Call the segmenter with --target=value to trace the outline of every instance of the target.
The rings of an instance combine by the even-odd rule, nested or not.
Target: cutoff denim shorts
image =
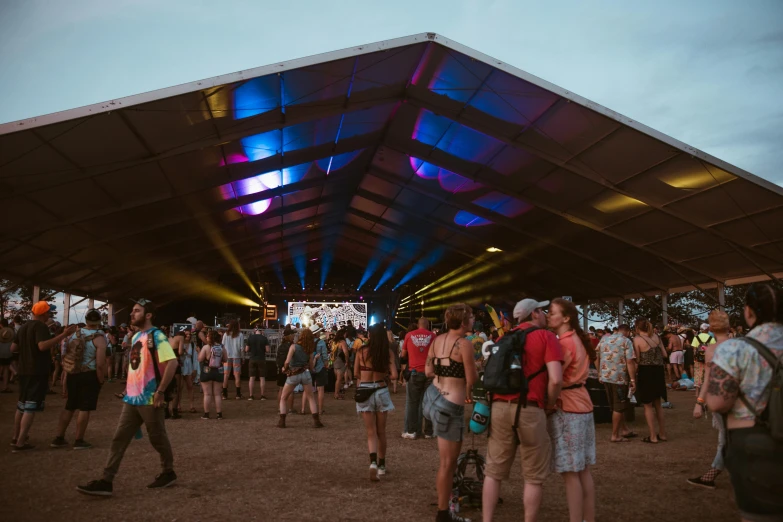
[[[288,376],[285,383],[288,385],[296,386],[301,384],[303,386],[312,386],[312,378],[309,370],[305,370],[304,372],[292,376]]]
[[[392,411],[395,409],[390,396],[389,390],[385,383],[362,382],[358,388],[379,388],[367,401],[356,403],[356,407],[357,413],[368,412],[385,412]]]
[[[437,387],[432,383],[425,393],[423,404],[423,416],[431,421],[433,426],[433,435],[451,441],[462,441],[465,428],[464,409],[464,405],[458,405],[450,401],[443,397]]]

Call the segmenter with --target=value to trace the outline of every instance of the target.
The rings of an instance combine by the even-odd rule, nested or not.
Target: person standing
[[[349,358],[349,352],[347,342],[345,338],[345,329],[340,329],[335,335],[333,342],[333,350],[332,354],[333,366],[336,380],[334,394],[334,399],[340,400],[344,400],[344,392],[343,383],[346,373]]]
[[[681,379],[684,368],[684,355],[682,338],[674,332],[668,334],[669,360],[673,372],[671,382]]]
[[[223,420],[222,409],[222,395],[220,390],[223,380],[224,363],[227,361],[226,352],[220,342],[222,337],[217,331],[211,331],[206,336],[207,342],[200,351],[198,356],[198,360],[202,365],[202,370],[200,378],[200,383],[203,393],[203,405],[204,413],[201,418],[208,421],[210,417],[210,406],[213,402],[215,406],[217,420]]]
[[[647,319],[641,318],[635,322],[636,335],[633,341],[635,356],[638,363],[638,388],[636,394],[636,398],[644,407],[645,416],[649,431],[649,435],[641,440],[646,443],[655,443],[667,441],[662,406],[661,402],[666,393],[666,388],[664,362],[668,357],[659,337],[653,331],[651,323]],[[658,430],[655,429],[655,420],[657,416]]]
[[[122,409],[102,478],[77,487],[77,491],[86,495],[111,496],[113,492],[113,479],[118,471],[125,452],[132,439],[141,426],[145,425],[151,443],[160,456],[162,471],[147,488],[163,488],[173,485],[178,478],[173,468],[174,460],[172,449],[165,427],[164,415],[165,405],[164,392],[174,377],[178,361],[164,332],[152,326],[156,311],[155,304],[146,299],[138,299],[131,310],[131,323],[140,329],[133,337],[129,360],[128,376]]]
[[[315,344],[312,331],[306,328],[301,330],[298,341],[290,347],[283,367],[287,377],[281,396],[279,404],[280,417],[277,428],[286,428],[287,400],[292,395],[295,388],[300,384],[303,388],[303,392],[310,404],[311,412],[317,412],[316,400],[312,392],[312,380],[311,371],[314,367],[314,354]],[[318,413],[312,413],[314,428],[324,428]]]
[[[244,340],[244,336],[240,330],[239,324],[237,320],[231,320],[228,325],[228,329],[224,335],[222,341],[223,347],[227,353],[227,361],[224,368],[223,395],[223,399],[228,399],[228,384],[233,371],[236,389],[236,400],[242,399],[241,386],[242,349],[245,345]]]
[[[629,398],[636,390],[636,378],[637,368],[633,344],[629,338],[631,328],[626,324],[620,324],[617,333],[603,336],[597,345],[598,365],[600,376],[600,381],[604,386],[612,413],[612,434],[609,442],[628,442],[637,435],[626,427],[624,418],[626,409],[630,406]]]
[[[427,355],[436,335],[428,329],[429,325],[429,320],[423,317],[418,320],[418,328],[409,332],[404,339],[401,354],[402,359],[407,358],[410,375],[406,387],[405,422],[404,431],[402,435],[402,439],[411,439],[422,438],[422,420],[424,420],[424,429],[423,434],[424,438],[432,438],[433,428],[431,421],[423,415],[423,400],[425,393],[432,381],[427,376],[425,370]]]
[[[545,329],[547,321],[545,308],[549,305],[549,301],[540,302],[528,298],[517,302],[512,315],[520,324],[512,331],[538,327],[527,335],[524,350],[523,372],[528,381],[528,393],[524,398],[518,393],[506,395],[493,393],[491,407],[491,425],[488,443],[482,506],[484,522],[492,521],[499,496],[501,481],[508,480],[518,444],[521,452],[524,485],[524,514],[526,522],[534,522],[537,518],[543,495],[543,484],[550,472],[552,447],[547,428],[545,409],[553,409],[560,395],[562,383],[562,366],[564,359],[562,349],[555,335]],[[520,399],[526,407],[520,407]]]
[[[0,327],[0,378],[2,378],[3,384],[3,388],[0,393],[12,393],[12,391],[9,387],[10,375],[10,367],[12,359],[12,355],[11,346],[12,346],[15,332],[12,328],[4,326]]]
[[[705,361],[705,355],[707,346],[715,344],[715,339],[709,334],[710,326],[706,323],[700,324],[700,332],[695,336],[691,343],[694,351],[694,359],[693,370],[694,374],[693,378],[696,388],[700,389],[705,381],[706,366]]]
[[[355,364],[355,373],[357,380],[357,395],[364,394],[368,395],[366,399],[356,403],[356,411],[361,414],[367,432],[370,461],[370,481],[378,481],[379,477],[386,474],[386,451],[387,447],[386,426],[388,412],[395,410],[390,396],[386,379],[387,375],[391,374],[391,379],[396,380],[397,375],[394,363],[394,353],[390,347],[384,326],[379,323],[370,327],[369,343],[361,348],[357,354]]]
[[[325,340],[321,338],[322,328],[320,325],[312,325],[311,329],[316,337],[315,341],[314,362],[313,384],[317,402],[319,415],[323,415],[324,411],[323,407],[325,391],[325,387],[328,381],[328,372],[326,365],[329,355],[329,351]],[[304,410],[304,394],[303,396],[302,412]]]
[[[464,408],[467,392],[478,379],[474,357],[473,345],[465,339],[465,334],[473,327],[474,317],[471,307],[463,303],[449,306],[445,313],[445,324],[448,331],[431,343],[425,364],[425,373],[428,378],[434,379],[425,392],[423,403],[423,415],[433,423],[433,433],[438,439],[439,464],[436,481],[438,511],[436,517],[436,522],[470,522],[448,510],[453,487],[453,478],[462,445],[464,430]]]
[[[268,340],[261,331],[260,327],[257,324],[252,334],[248,337],[245,347],[245,352],[249,354],[249,401],[255,400],[254,395],[254,382],[257,377],[260,384],[260,400],[266,400],[265,393],[265,378],[266,356],[270,349]]]
[[[194,404],[194,384],[193,379],[198,367],[198,353],[192,340],[193,334],[187,330],[180,330],[171,339],[172,349],[175,351],[181,370],[177,372],[176,377],[177,399],[175,405],[177,412],[175,419],[179,417],[179,407],[182,400],[182,396],[187,389],[190,400],[190,406],[189,413],[197,413]]]
[[[67,400],[65,407],[60,416],[57,435],[49,445],[53,448],[62,448],[68,446],[65,434],[75,411],[79,410],[76,426],[76,432],[73,450],[91,449],[92,445],[84,440],[91,413],[97,409],[98,397],[106,375],[107,357],[107,341],[101,328],[101,315],[99,311],[92,309],[86,312],[84,318],[86,326],[69,339],[68,343],[76,341],[75,336],[81,336],[83,344],[82,360],[78,361],[72,373],[63,372],[62,383],[63,395]]]
[[[687,479],[688,483],[710,489],[716,489],[715,480],[724,468],[724,450],[726,443],[726,428],[723,416],[712,412],[712,425],[718,432],[718,444],[717,451],[709,470],[699,477]],[[719,345],[729,339],[730,322],[726,312],[715,309],[708,315],[709,328],[715,334],[716,344],[706,345],[705,362],[706,369],[705,382],[709,382],[709,378],[715,351]],[[698,419],[705,415],[705,410],[707,390],[707,386],[702,386],[698,393],[693,413],[694,418]]]
[[[591,361],[595,360],[595,354],[589,338],[579,325],[579,316],[575,305],[571,301],[560,298],[552,300],[547,318],[547,325],[558,337],[564,355],[562,391],[554,412],[548,416],[548,428],[552,441],[554,471],[561,474],[565,483],[570,522],[595,522],[595,489],[590,467],[595,464],[595,427],[592,413],[593,405],[585,386]]]
[[[749,329],[745,337],[726,340],[716,348],[708,380],[706,403],[711,411],[726,415],[727,438],[728,442],[725,459],[741,517],[748,521],[783,521],[783,442],[772,434],[770,420],[780,420],[780,401],[775,412],[771,412],[773,394],[780,394],[781,365],[783,365],[783,292],[774,288],[770,283],[754,283],[747,290],[743,315]]]
[[[36,413],[44,411],[45,398],[49,390],[49,375],[51,367],[51,350],[58,345],[63,339],[76,331],[77,325],[71,325],[58,335],[53,337],[46,323],[51,321],[50,305],[45,301],[39,301],[32,306],[33,320],[27,321],[16,330],[14,341],[11,346],[11,352],[19,354],[18,368],[19,390],[19,397],[15,416],[14,433],[11,443],[14,447],[13,453],[24,452],[35,448],[27,442]]]

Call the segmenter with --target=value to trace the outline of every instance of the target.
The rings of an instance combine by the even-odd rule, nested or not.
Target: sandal
[[[618,440],[610,440],[611,443],[618,443],[629,442],[633,442],[629,439],[624,437]]]
[[[191,413],[197,413],[197,410],[194,408],[192,408],[188,411]]]
[[[657,436],[659,442],[667,442],[668,440],[668,438],[662,438],[659,433]]]
[[[646,437],[641,440],[644,443],[658,444],[658,441],[652,441],[650,437]]]
[[[627,434],[621,436],[627,439],[630,439],[638,437],[638,434],[632,431]]]

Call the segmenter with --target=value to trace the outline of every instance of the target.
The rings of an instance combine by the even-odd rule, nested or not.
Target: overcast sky
[[[783,185],[783,0],[730,0],[630,2],[622,1],[531,2],[515,0],[383,1],[292,1],[110,0],[0,0],[0,100],[0,123],[89,104],[302,56],[432,30],[586,97],[771,181]]]

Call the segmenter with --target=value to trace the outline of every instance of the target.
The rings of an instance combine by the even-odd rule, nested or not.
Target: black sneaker
[[[74,442],[73,449],[76,450],[85,450],[89,449],[93,447],[90,443],[83,440],[77,440]]]
[[[227,388],[223,388],[222,391],[223,399],[226,400],[228,399],[228,390]]]
[[[94,480],[85,485],[78,485],[76,489],[79,492],[83,494],[97,496],[111,496],[113,493],[113,483],[101,479],[99,480]]]
[[[169,471],[171,472],[162,473],[156,476],[155,481],[147,485],[147,488],[151,489],[160,488],[165,488],[170,486],[176,483],[177,479],[176,473],[173,471]]]
[[[205,420],[209,420],[210,418],[210,414],[208,413],[204,413],[201,417],[201,419]]]
[[[249,401],[253,401],[255,400],[254,396],[250,395],[247,400]]]
[[[18,453],[25,452],[31,450],[35,448],[35,446],[28,443],[26,443],[22,446],[15,446],[13,450],[11,451],[14,453]]]
[[[223,414],[221,413],[217,413],[217,420],[223,420]]]
[[[716,489],[716,485],[714,481],[705,481],[700,478],[702,477],[696,477],[698,478],[687,479],[688,483],[696,486],[703,487],[709,489]]]
[[[54,438],[50,444],[51,449],[52,448],[63,448],[68,446],[69,445],[64,437],[59,436]]]
[[[263,395],[261,395],[260,398],[260,400],[264,401],[268,399]]]

